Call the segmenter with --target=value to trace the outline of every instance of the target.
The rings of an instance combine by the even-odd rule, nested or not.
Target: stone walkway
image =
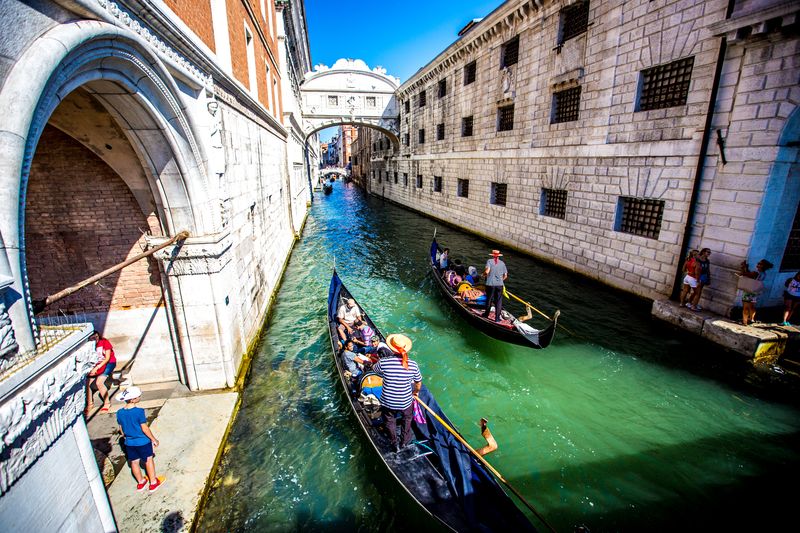
[[[102,472],[117,525],[121,532],[147,532],[151,531],[174,532],[190,530],[207,482],[233,415],[238,397],[237,393],[228,391],[192,393],[177,382],[139,385],[143,392],[139,405],[144,409],[151,428],[161,445],[154,450],[157,475],[166,478],[163,486],[156,493],[138,492],[119,443],[115,413],[123,404],[114,399],[110,413],[101,413],[97,410],[89,416],[88,425],[93,446]],[[118,389],[114,388],[112,392],[116,398]]]

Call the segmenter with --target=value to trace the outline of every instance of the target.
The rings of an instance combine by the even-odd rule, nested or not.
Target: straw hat
[[[400,350],[407,352],[411,350],[412,346],[412,342],[410,338],[403,334],[390,334],[386,339],[386,344],[396,353],[401,353]]]
[[[503,256],[503,255],[499,250],[495,249],[493,249],[490,255],[493,256]]]

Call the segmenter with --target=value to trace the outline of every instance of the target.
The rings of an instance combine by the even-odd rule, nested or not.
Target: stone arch
[[[350,125],[358,127],[365,127],[376,130],[386,135],[392,144],[394,150],[399,152],[400,144],[398,133],[393,130],[381,125],[365,120],[333,119],[315,125],[310,131],[306,132],[306,141],[314,134],[322,130],[332,127],[337,127],[345,125]]]
[[[344,176],[347,176],[349,173],[349,171],[343,168],[338,167],[334,168],[327,168],[320,170],[319,175],[321,177],[327,176],[333,174]]]
[[[754,228],[748,260],[752,266],[762,258],[769,258],[775,265],[776,278],[769,296],[773,303],[778,303],[782,296],[784,280],[794,275],[795,271],[779,271],[793,222],[800,208],[800,182],[797,178],[800,173],[800,108],[796,107],[786,122],[778,141],[778,149],[768,177],[763,200]]]
[[[162,228],[171,235],[185,228],[193,235],[202,234],[216,226],[217,210],[194,208],[207,203],[208,195],[202,154],[194,135],[190,116],[181,101],[179,89],[165,66],[149,49],[148,44],[134,34],[106,23],[82,21],[58,26],[34,40],[9,73],[0,93],[0,104],[7,112],[0,134],[0,147],[6,162],[0,168],[0,191],[8,208],[7,217],[0,224],[6,254],[15,279],[9,311],[21,349],[32,349],[34,345],[34,324],[26,271],[25,246],[25,205],[28,176],[39,139],[52,113],[64,98],[79,87],[89,91],[121,126],[146,171]]]

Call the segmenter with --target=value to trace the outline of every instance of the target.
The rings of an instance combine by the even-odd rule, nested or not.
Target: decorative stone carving
[[[230,233],[222,236],[214,236],[213,240],[208,238],[191,238],[180,247],[168,247],[155,253],[154,256],[164,262],[164,268],[167,275],[191,275],[210,274],[220,272],[232,259],[229,253],[232,243]],[[148,245],[158,245],[157,239],[148,239]]]
[[[94,343],[85,342],[67,354],[53,353],[58,347],[40,356],[40,358],[52,357],[52,363],[23,378],[8,395],[3,389],[10,379],[0,385],[0,433],[2,437],[0,444],[0,495],[5,494],[9,489],[27,470],[75,421],[82,414],[85,404],[85,377],[96,361]],[[88,328],[84,331],[73,335],[88,335]]]
[[[0,275],[0,374],[5,366],[3,363],[17,354],[19,348],[14,333],[11,320],[8,314],[4,296],[7,289],[12,283],[13,279],[9,277]]]

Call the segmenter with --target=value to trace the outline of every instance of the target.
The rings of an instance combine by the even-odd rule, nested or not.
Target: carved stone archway
[[[323,129],[347,124],[374,128],[385,134],[397,149],[399,145],[399,114],[395,93],[401,81],[397,78],[386,74],[385,68],[377,67],[371,70],[362,60],[340,59],[331,67],[317,65],[314,71],[306,75],[301,87],[301,93],[304,105],[303,115],[306,137]]]

